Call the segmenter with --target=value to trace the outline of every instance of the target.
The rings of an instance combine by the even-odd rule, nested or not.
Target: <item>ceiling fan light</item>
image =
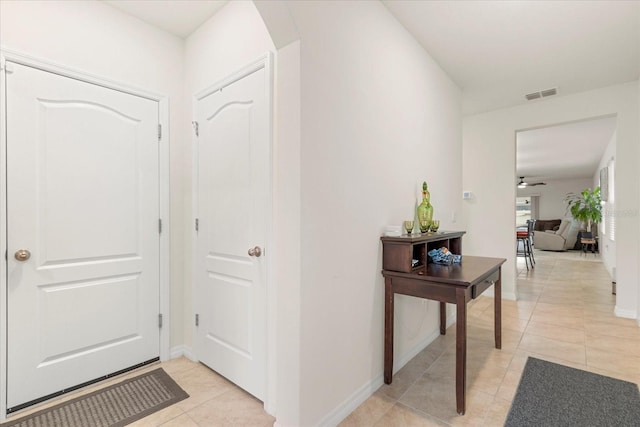
[[[524,182],[524,177],[522,176],[521,175],[519,183],[517,184],[517,188],[519,188],[521,189],[526,187],[528,183]]]

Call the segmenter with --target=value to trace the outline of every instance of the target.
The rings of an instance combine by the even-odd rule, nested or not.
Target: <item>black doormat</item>
[[[506,427],[543,426],[547,427],[562,426],[592,426],[605,427],[640,426],[640,392],[637,384],[632,383],[529,357],[527,362],[505,424]]]
[[[161,367],[154,370],[126,380],[113,385],[39,411],[29,415],[2,423],[0,427],[116,427],[124,426],[189,397]]]

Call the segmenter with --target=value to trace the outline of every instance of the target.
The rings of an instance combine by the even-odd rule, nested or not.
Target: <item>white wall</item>
[[[301,105],[300,41],[296,41],[278,50],[276,89],[274,166],[274,211],[275,261],[273,267],[276,290],[277,331],[275,357],[277,357],[277,379],[275,383],[275,394],[277,398],[277,422],[279,426],[301,426],[300,366],[301,276],[301,213],[300,127]]]
[[[177,345],[183,342],[182,303],[183,265],[182,248],[183,242],[181,224],[183,215],[181,202],[182,184],[181,175],[182,151],[178,148],[182,143],[181,124],[183,120],[183,75],[182,60],[183,44],[182,40],[123,13],[101,2],[89,1],[1,1],[0,6],[0,41],[3,48],[22,53],[69,68],[88,73],[125,85],[168,96],[170,105],[170,160],[171,176],[170,180],[171,202],[171,345]]]
[[[520,197],[535,195],[539,195],[539,212],[538,219],[542,220],[549,219],[559,219],[571,216],[570,212],[566,212],[566,205],[563,201],[568,192],[580,193],[587,188],[593,188],[593,181],[589,178],[575,178],[577,179],[543,180],[548,185],[529,187],[522,189],[517,188],[517,196]]]
[[[379,2],[290,2],[289,6],[301,38],[302,141],[301,154],[302,229],[301,378],[301,426],[336,423],[353,409],[350,405],[366,397],[382,383],[383,358],[384,284],[381,274],[381,231],[386,224],[400,225],[404,219],[412,218],[420,181],[428,181],[437,218],[441,219],[443,230],[465,228],[451,222],[451,214],[461,210],[461,120],[460,91],[421,47]],[[396,306],[396,360],[400,361],[438,334],[438,303],[398,296]]]
[[[617,250],[617,272],[618,280],[616,314],[637,318],[639,281],[638,268],[640,234],[639,209],[640,202],[638,160],[640,154],[638,140],[638,81],[570,95],[551,98],[521,106],[465,117],[463,129],[463,184],[466,189],[475,191],[477,197],[463,205],[468,233],[465,243],[467,253],[503,257],[508,259],[503,272],[503,287],[505,294],[515,293],[515,239],[513,233],[515,222],[512,205],[515,195],[515,134],[519,130],[541,127],[590,118],[617,115],[616,180],[618,184],[616,198],[618,221]]]
[[[600,255],[607,270],[613,279],[612,269],[616,267],[616,241],[611,240],[608,228],[609,228],[608,222],[612,217],[608,214],[613,210],[605,204],[602,214],[605,222],[599,224],[598,232],[599,236],[599,249]],[[616,149],[616,133],[614,132],[608,145],[603,154],[592,180],[592,189],[600,185],[600,170],[605,167],[608,167],[611,160],[615,159]],[[609,183],[609,188],[613,184],[610,178]]]

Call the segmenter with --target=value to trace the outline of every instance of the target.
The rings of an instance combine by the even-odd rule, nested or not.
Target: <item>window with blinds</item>
[[[616,224],[615,203],[615,162],[613,159],[609,162],[608,169],[608,200],[604,206],[605,210],[606,221],[603,225],[607,233],[610,240],[614,241],[615,239]]]

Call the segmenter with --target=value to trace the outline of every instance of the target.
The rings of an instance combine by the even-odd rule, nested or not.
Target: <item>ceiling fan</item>
[[[524,181],[524,176],[521,176],[520,179],[519,183],[517,185],[518,188],[524,188],[532,186],[545,185],[547,184],[543,182],[532,183],[528,183]]]

